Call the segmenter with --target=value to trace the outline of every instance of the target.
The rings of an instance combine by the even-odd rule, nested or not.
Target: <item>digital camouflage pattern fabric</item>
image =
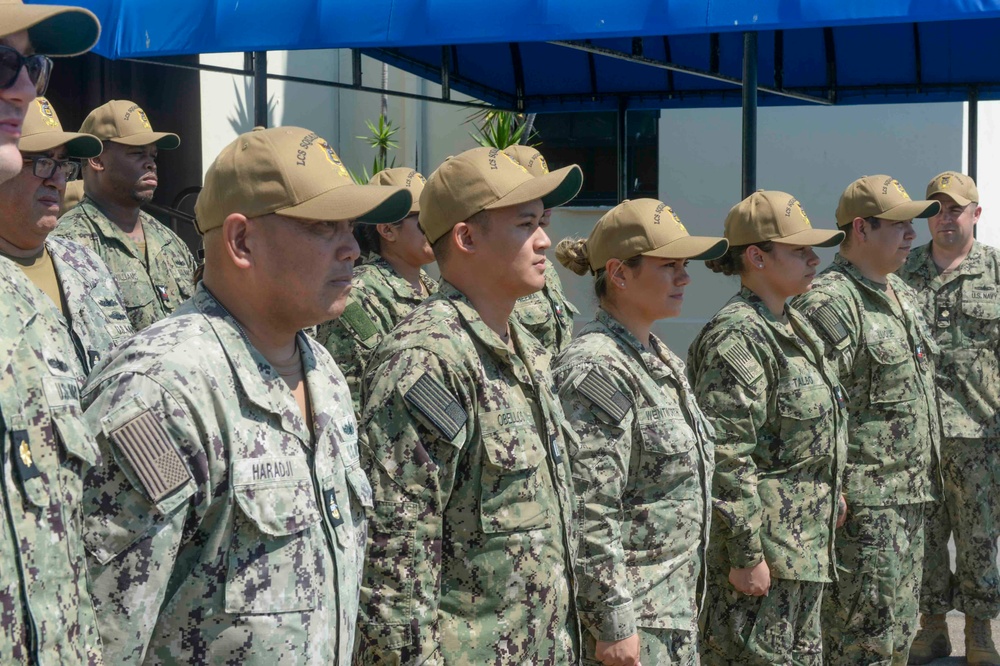
[[[822,583],[773,578],[768,593],[762,596],[747,596],[730,585],[711,585],[708,591],[705,608],[701,621],[702,630],[701,666],[772,666],[780,664],[794,666],[823,666],[824,661],[821,626],[821,607],[826,585]]]
[[[84,472],[100,462],[98,450],[84,420],[78,394],[84,375],[55,305],[31,283],[14,263],[0,258],[0,281],[3,291],[3,305],[0,309],[0,436],[4,445],[0,451],[3,519],[0,523],[0,654],[5,664],[102,664],[101,646],[87,583],[83,543],[80,534]]]
[[[483,321],[466,297],[445,281],[439,291],[414,309],[380,344],[365,373],[362,457],[374,489],[375,508],[370,517],[371,541],[365,565],[355,664],[497,665],[575,663],[579,652],[579,634],[574,601],[572,490],[562,410],[551,391],[547,352],[513,319],[510,328],[514,353]]]
[[[929,243],[914,250],[898,274],[914,289],[940,352],[936,360],[936,380],[943,436],[941,457],[944,486],[943,500],[928,508],[924,576],[920,600],[921,611],[930,614],[943,614],[955,608],[975,618],[988,619],[1000,614],[1000,573],[997,566],[998,507],[1000,500],[1000,472],[997,467],[1000,434],[1000,252],[975,240],[969,253],[956,269],[940,274],[933,260]],[[953,534],[956,546],[956,570],[953,576],[944,575],[950,568],[946,544]]]
[[[389,263],[376,254],[369,261],[355,268],[351,289],[344,312],[340,317],[318,326],[315,338],[329,351],[347,379],[356,415],[361,413],[360,391],[363,372],[378,343],[407,314],[426,297],[420,293],[406,280],[398,275]],[[422,270],[419,277],[429,295],[436,291],[437,283]]]
[[[619,641],[641,630],[679,630],[694,635],[705,581],[704,569],[711,505],[712,429],[699,410],[685,376],[683,363],[653,335],[645,346],[607,312],[599,309],[596,316],[553,362],[553,376],[572,435],[567,444],[578,501],[579,549],[577,559],[577,604],[583,629],[590,634],[584,641],[584,660],[595,662],[594,641]],[[649,663],[678,664],[665,654]]]
[[[97,368],[84,391],[87,415],[108,464],[87,477],[84,536],[98,620],[109,663],[347,664],[350,660],[366,535],[364,509],[371,506],[371,489],[359,465],[356,422],[343,376],[320,345],[303,334],[297,336],[313,413],[312,435],[287,385],[246,338],[239,325],[201,285],[193,298],[175,313],[133,337]]]
[[[86,373],[90,373],[98,361],[115,347],[133,335],[134,331],[128,317],[117,285],[103,262],[88,248],[63,238],[49,237],[45,244],[54,265],[68,315],[68,328],[78,357]]]
[[[824,584],[836,579],[835,534],[847,444],[846,399],[834,366],[823,357],[824,345],[799,312],[786,305],[784,321],[776,318],[756,294],[744,287],[712,318],[693,343],[689,353],[689,370],[698,400],[716,431],[716,464],[713,488],[715,514],[709,548],[708,609],[701,619],[703,664],[822,664],[822,641],[819,618]],[[728,579],[730,569],[756,566],[763,559],[769,567],[772,586],[767,598],[745,596],[734,589]]]
[[[572,337],[574,316],[579,312],[565,296],[560,278],[552,263],[546,258],[545,285],[542,290],[521,298],[516,303],[513,315],[552,355],[559,353],[568,345]]]
[[[816,278],[810,291],[795,299],[795,305],[808,317],[825,343],[827,356],[836,364],[849,401],[849,440],[844,486],[850,512],[837,543],[838,580],[827,593],[823,609],[824,649],[828,658],[844,664],[877,663],[905,664],[917,626],[916,593],[911,584],[915,574],[917,586],[923,557],[923,504],[940,497],[940,432],[934,384],[933,356],[938,350],[920,313],[915,294],[895,274],[886,277],[897,299],[890,298],[884,286],[865,278],[856,267],[838,254],[833,263]],[[852,594],[875,587],[884,592],[873,604],[854,604]]]
[[[62,216],[54,235],[67,238],[91,249],[107,266],[118,285],[133,328],[138,332],[174,311],[193,294],[195,262],[192,254],[184,242],[168,228],[143,211],[139,213],[145,236],[146,252],[143,257],[133,241],[102,213],[91,199],[85,196],[82,202]]]

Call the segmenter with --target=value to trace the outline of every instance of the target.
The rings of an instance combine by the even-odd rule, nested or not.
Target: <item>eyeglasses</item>
[[[43,96],[47,89],[52,69],[52,62],[47,56],[37,55],[24,56],[15,49],[4,45],[0,45],[0,90],[8,89],[15,84],[22,68],[26,68],[30,80],[35,86],[36,96]]]
[[[34,176],[43,179],[48,179],[53,177],[57,170],[61,172],[67,182],[76,180],[80,172],[80,163],[68,160],[58,160],[47,157],[24,158],[25,164],[32,163]]]

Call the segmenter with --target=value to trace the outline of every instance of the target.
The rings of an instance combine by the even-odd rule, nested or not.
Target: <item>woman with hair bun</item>
[[[559,261],[579,275],[592,274],[600,309],[553,363],[553,375],[571,432],[567,439],[578,503],[579,546],[577,607],[583,627],[583,663],[614,666],[696,664],[697,620],[704,581],[704,558],[711,507],[712,429],[701,413],[685,377],[684,365],[650,330],[656,320],[679,316],[689,276],[686,270],[687,260],[716,258],[727,250],[724,238],[691,237],[668,205],[650,198],[623,202],[600,219],[587,240],[563,240],[556,250]]]
[[[841,231],[813,229],[796,198],[783,192],[759,191],[732,208],[725,222],[725,236],[731,245],[725,255],[707,264],[713,271],[740,277],[741,290],[712,318],[693,343],[688,354],[689,371],[699,404],[715,428],[714,514],[708,556],[709,571],[705,611],[701,618],[701,663],[705,666],[722,665],[823,664],[820,616],[824,586],[835,578],[834,532],[847,515],[841,492],[841,479],[846,456],[846,401],[835,370],[823,356],[823,344],[803,317],[785,302],[808,290],[820,261],[812,248],[838,245],[844,235]]]

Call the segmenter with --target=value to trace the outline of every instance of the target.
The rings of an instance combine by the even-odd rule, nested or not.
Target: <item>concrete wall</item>
[[[766,108],[759,109],[758,187],[788,191],[800,199],[815,226],[833,227],[837,200],[847,184],[861,175],[887,173],[898,179],[915,199],[921,197],[928,180],[945,169],[965,170],[966,110],[962,104],[916,104],[894,106]],[[738,109],[664,110],[660,123],[660,198],[673,206],[692,234],[721,235],[724,216],[740,198],[740,113]],[[331,142],[350,169],[370,168],[374,153],[358,136],[367,134],[365,120],[379,117],[380,95],[273,81],[269,82],[270,125],[295,124],[311,128]],[[472,111],[455,106],[389,97],[389,116],[400,129],[396,165],[415,166],[427,175],[448,156],[474,146],[466,121]],[[202,73],[203,145],[205,168],[222,147],[252,125],[252,83],[238,76]],[[699,329],[739,287],[735,279],[715,275],[695,264],[682,318],[659,324],[656,330],[681,357]],[[979,180],[985,212],[978,233],[983,240],[1000,246],[1000,230],[991,225],[991,193],[1000,183],[1000,159],[989,150],[1000,127],[1000,103],[980,103]],[[270,52],[269,71],[339,81],[351,80],[350,51]],[[606,209],[580,208],[556,211],[550,228],[553,243],[566,236],[585,236]],[[590,281],[558,267],[569,296],[588,319],[595,307]],[[389,88],[437,96],[440,87],[390,68]],[[363,83],[377,88],[381,81],[381,63],[363,58]],[[241,68],[242,54],[202,55],[202,62]],[[917,222],[919,244],[929,240],[925,222]],[[831,250],[822,252],[824,266],[832,256]]]

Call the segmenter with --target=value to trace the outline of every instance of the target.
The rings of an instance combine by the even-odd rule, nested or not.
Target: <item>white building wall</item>
[[[923,196],[925,185],[935,173],[948,169],[965,171],[966,109],[958,103],[839,107],[759,108],[758,187],[788,191],[801,200],[814,225],[834,227],[834,213],[840,193],[855,177],[886,172],[901,181],[914,199]],[[673,206],[692,234],[721,235],[725,214],[740,198],[740,109],[664,110],[660,122],[660,198]],[[371,169],[373,150],[357,137],[368,134],[364,119],[377,120],[381,101],[378,94],[284,82],[269,81],[270,124],[306,126],[328,139],[351,170]],[[426,176],[448,156],[475,146],[466,120],[473,111],[452,105],[389,97],[389,116],[400,129],[396,137],[401,147],[393,153],[398,166],[417,166]],[[223,146],[252,126],[252,82],[242,77],[206,72],[202,74],[203,148],[205,169]],[[682,358],[695,334],[738,288],[736,280],[714,274],[695,264],[682,318],[659,324],[657,331]],[[990,224],[991,193],[1000,185],[1000,157],[991,149],[1000,130],[1000,103],[979,103],[979,181],[984,210],[978,237],[1000,247],[1000,230]],[[335,81],[351,82],[351,51],[269,52],[268,71]],[[606,209],[581,208],[556,211],[550,230],[553,242],[570,235],[586,235]],[[567,293],[583,313],[578,324],[586,321],[595,306],[590,281],[559,268]],[[389,89],[439,96],[439,86],[390,68]],[[363,84],[377,88],[381,81],[381,63],[363,57]],[[244,60],[242,54],[202,55],[202,63],[240,68]],[[929,240],[925,222],[917,222],[919,244]],[[822,252],[824,266],[832,256],[832,251]]]

